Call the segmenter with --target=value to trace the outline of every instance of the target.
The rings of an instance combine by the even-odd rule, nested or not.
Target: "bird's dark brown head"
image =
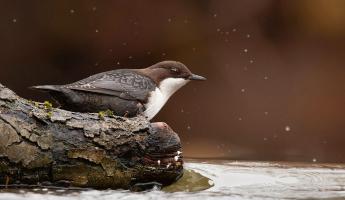
[[[187,80],[205,80],[207,79],[203,77],[192,73],[183,63],[175,61],[164,61],[157,63],[145,69],[143,69],[145,73],[158,83],[163,80],[167,78],[181,78]]]

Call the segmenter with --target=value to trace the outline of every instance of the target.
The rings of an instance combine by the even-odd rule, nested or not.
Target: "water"
[[[203,199],[323,199],[327,198],[332,199],[341,199],[345,198],[345,165],[327,164],[274,163],[264,162],[244,162],[222,161],[203,162],[198,160],[188,160],[185,166],[187,170],[186,174],[180,181],[173,185],[166,188],[162,191],[155,190],[146,192],[137,193],[121,190],[111,190],[101,191],[93,190],[83,191],[49,190],[45,189],[25,190],[2,190],[0,197],[1,200],[22,200],[26,199],[37,200],[96,200],[124,199],[128,200],[147,199],[183,199],[185,200],[194,199],[198,200]]]

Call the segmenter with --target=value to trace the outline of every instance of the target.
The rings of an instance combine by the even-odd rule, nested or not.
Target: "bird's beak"
[[[199,75],[193,74],[191,76],[190,75],[188,79],[190,80],[194,80],[203,81],[208,80],[204,77]]]

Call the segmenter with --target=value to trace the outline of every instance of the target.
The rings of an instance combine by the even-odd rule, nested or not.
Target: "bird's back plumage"
[[[143,102],[147,99],[147,95],[154,90],[156,86],[153,80],[146,76],[142,75],[135,71],[127,69],[119,69],[121,70],[116,70],[105,72],[91,76],[87,78],[68,85],[61,86],[60,87],[78,91],[84,91],[113,96],[128,100],[135,100]]]
[[[64,108],[72,111],[83,112],[97,112],[109,109],[114,111],[116,115],[125,116],[135,116],[142,111],[144,105],[151,91],[155,90],[156,86],[153,80],[146,76],[140,74],[133,70],[125,69],[116,70],[100,73],[67,85],[52,85],[34,86],[30,88],[46,91],[48,91],[53,98]]]

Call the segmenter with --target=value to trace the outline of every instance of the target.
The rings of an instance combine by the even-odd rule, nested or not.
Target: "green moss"
[[[53,108],[52,103],[51,103],[48,101],[44,101],[43,105],[44,107],[44,109],[47,113],[46,112],[47,116],[46,114],[47,118],[51,119],[50,118],[52,117],[53,113],[52,110],[53,112]]]
[[[48,113],[47,111],[47,118],[51,119],[49,118],[51,118],[53,113],[51,112],[53,111],[49,111]]]
[[[105,111],[105,114],[110,117],[113,117],[114,116],[114,112],[113,111],[108,109],[108,110]]]
[[[108,109],[109,110],[101,111],[98,113],[98,117],[103,120],[104,120],[105,117],[113,117],[114,116],[114,112]]]
[[[98,114],[98,117],[102,120],[104,120],[105,115],[104,111],[100,111]]]
[[[43,103],[44,107],[44,109],[49,111],[53,109],[52,103],[51,103],[48,101],[44,101],[44,105]]]
[[[39,107],[39,102],[33,101],[31,98],[30,100],[29,98],[28,103],[36,107]]]

